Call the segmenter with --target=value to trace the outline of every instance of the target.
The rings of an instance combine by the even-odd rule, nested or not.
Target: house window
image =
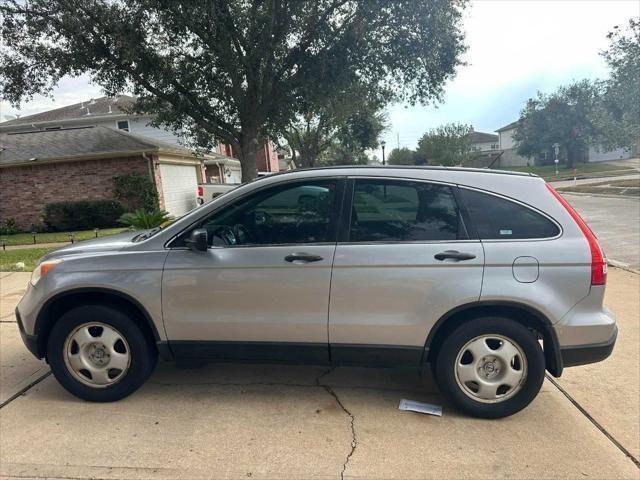
[[[127,120],[117,121],[117,129],[122,130],[129,132],[130,130],[129,121]]]

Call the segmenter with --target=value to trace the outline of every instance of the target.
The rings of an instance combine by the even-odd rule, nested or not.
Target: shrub
[[[44,208],[43,220],[46,225],[53,230],[61,230],[65,231],[74,230],[83,230],[95,228],[103,228],[116,226],[119,218],[125,209],[117,202],[110,200],[96,200],[94,201],[57,202],[46,204]]]
[[[158,210],[158,193],[152,180],[147,176],[137,173],[132,173],[125,175],[113,177],[113,194],[115,199],[124,207],[125,211],[134,211],[140,209],[151,211]]]
[[[14,234],[18,232],[18,226],[14,218],[8,218],[0,223],[0,235],[10,235]]]
[[[168,222],[172,219],[168,212],[159,210],[149,211],[139,209],[134,212],[126,213],[120,217],[119,222],[137,229],[148,229],[158,227]]]

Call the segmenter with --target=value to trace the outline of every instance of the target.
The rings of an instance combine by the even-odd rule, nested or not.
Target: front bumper
[[[31,353],[38,358],[43,358],[39,351],[38,346],[37,335],[30,335],[26,333],[19,310],[16,307],[15,314],[20,334],[24,344]]]
[[[614,333],[608,341],[602,343],[561,347],[560,352],[562,358],[563,366],[568,367],[588,364],[598,362],[604,360],[609,357],[613,350],[617,338],[618,328],[614,324]]]

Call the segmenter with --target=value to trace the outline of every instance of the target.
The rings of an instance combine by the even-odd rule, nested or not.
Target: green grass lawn
[[[9,271],[19,271],[15,265],[19,262],[25,262],[25,267],[21,271],[29,272],[33,270],[39,258],[51,251],[55,248],[26,248],[24,249],[9,250],[5,251],[0,249],[0,271],[4,272]]]
[[[576,175],[583,178],[586,177],[608,176],[615,175],[622,175],[635,172],[636,171],[624,166],[616,165],[604,162],[595,163],[575,164]],[[531,173],[539,175],[548,181],[553,180],[572,179],[574,175],[574,169],[567,169],[562,166],[559,167],[559,173],[556,177],[555,170],[555,165],[545,165],[547,166],[500,167],[499,170],[505,170]]]
[[[75,232],[62,232],[40,233],[36,233],[36,244],[65,242],[69,243],[69,233],[73,233],[75,241],[80,241],[95,238],[95,234],[94,230],[87,230]],[[4,241],[8,245],[29,245],[33,244],[33,235],[30,233],[21,233],[17,234],[0,236],[0,241]],[[100,229],[98,232],[98,237],[102,237],[119,233],[127,230],[127,228],[121,227],[116,228]]]

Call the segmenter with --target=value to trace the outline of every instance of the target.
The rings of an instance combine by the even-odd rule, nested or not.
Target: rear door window
[[[492,195],[472,190],[460,188],[461,196],[481,239],[537,239],[555,237],[560,233],[558,226],[552,221],[535,211],[529,208],[509,200]]]
[[[349,242],[366,242],[441,241],[463,239],[467,238],[453,193],[450,187],[444,185],[405,181],[365,179],[355,181],[351,219]]]

